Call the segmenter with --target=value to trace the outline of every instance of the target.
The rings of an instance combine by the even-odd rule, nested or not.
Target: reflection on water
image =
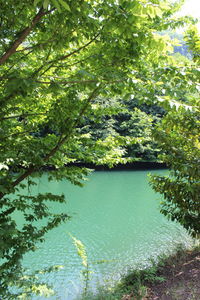
[[[45,275],[43,279],[54,286],[57,296],[48,299],[70,300],[73,299],[81,292],[83,281],[80,274],[82,269],[81,260],[77,255],[76,250],[68,233],[70,233],[78,239],[82,241],[87,250],[90,267],[93,271],[92,278],[90,284],[93,290],[96,286],[119,278],[120,274],[124,272],[131,267],[138,265],[147,265],[150,258],[155,258],[161,253],[172,250],[181,242],[188,243],[190,240],[184,230],[177,224],[170,222],[159,213],[159,202],[160,196],[154,193],[148,184],[147,171],[117,171],[113,172],[95,172],[90,177],[84,188],[75,187],[67,182],[53,182],[48,183],[46,176],[39,180],[37,188],[34,192],[40,192],[47,191],[66,194],[67,204],[63,205],[58,203],[50,208],[57,212],[66,212],[72,216],[71,220],[47,234],[45,243],[39,245],[39,249],[34,253],[27,254],[24,260],[24,265],[32,270],[47,267],[53,265],[62,265],[65,267],[58,272]],[[110,262],[99,264],[93,264],[91,263],[103,259],[107,260]],[[162,174],[168,172],[164,170],[151,172]],[[37,297],[33,299],[45,299]]]

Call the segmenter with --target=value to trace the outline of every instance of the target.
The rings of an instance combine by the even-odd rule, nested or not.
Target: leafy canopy
[[[172,220],[176,220],[186,228],[192,236],[199,237],[200,233],[200,170],[199,166],[200,162],[200,117],[200,101],[199,97],[200,85],[199,80],[200,76],[199,62],[200,64],[200,37],[196,28],[192,27],[186,32],[186,41],[193,55],[193,62],[189,67],[185,67],[185,76],[188,81],[186,87],[190,86],[190,88],[183,89],[185,98],[185,103],[174,106],[168,113],[160,125],[156,129],[154,133],[155,139],[160,145],[162,152],[162,160],[167,163],[171,170],[171,176],[167,177],[159,176],[152,176],[151,183],[155,191],[159,192],[165,197],[161,203],[161,212]]]
[[[45,166],[53,165],[55,169],[48,175],[50,180],[59,180],[66,179],[75,184],[80,184],[88,170],[68,166],[71,162],[79,161],[114,164],[123,154],[118,136],[95,140],[88,134],[83,133],[82,128],[86,118],[95,120],[102,112],[102,106],[94,106],[93,102],[97,96],[104,98],[119,96],[127,97],[134,93],[143,99],[155,99],[155,92],[160,95],[159,86],[151,71],[159,63],[161,69],[165,67],[168,61],[168,53],[171,48],[171,41],[168,37],[160,35],[156,32],[182,25],[188,18],[172,18],[173,13],[177,11],[179,5],[157,0],[138,0],[78,1],[62,0],[27,0],[6,1],[0,0],[1,7],[0,58],[0,97],[1,101],[0,110],[0,220],[1,224],[0,251],[1,258],[0,273],[1,280],[0,293],[2,297],[7,299],[28,298],[32,292],[39,293],[46,292],[46,287],[37,284],[35,277],[28,274],[22,276],[24,271],[21,265],[21,260],[26,251],[35,250],[37,242],[43,241],[45,233],[70,217],[65,213],[58,215],[48,210],[48,201],[57,201],[63,203],[65,200],[63,195],[46,193],[33,196],[28,192],[31,186],[35,184],[33,176],[41,177]],[[14,216],[16,212],[21,214],[25,224],[21,227]],[[43,220],[43,225],[39,226],[37,220]],[[10,290],[8,286],[16,286],[16,289]],[[166,91],[170,91],[172,86],[168,86]]]

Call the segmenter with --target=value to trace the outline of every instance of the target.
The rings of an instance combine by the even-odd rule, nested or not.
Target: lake
[[[187,244],[191,241],[183,228],[177,224],[169,221],[159,213],[159,203],[162,197],[153,191],[148,183],[148,173],[159,174],[168,174],[168,170],[155,170],[151,171],[97,171],[91,174],[84,188],[76,187],[65,181],[59,182],[47,182],[47,175],[38,180],[38,184],[33,193],[42,192],[65,193],[67,204],[55,204],[50,208],[57,212],[66,212],[73,217],[66,223],[47,234],[45,243],[39,244],[36,252],[28,253],[24,259],[24,265],[32,270],[38,269],[54,265],[64,265],[60,271],[48,274],[41,278],[53,285],[57,295],[47,299],[72,300],[76,298],[81,292],[83,287],[83,280],[81,276],[82,264],[69,233],[84,244],[87,251],[88,260],[92,271],[90,283],[90,287],[93,291],[100,285],[107,285],[120,278],[120,275],[129,269],[137,266],[142,267],[147,266],[152,258],[156,259],[159,255],[174,250],[179,243]],[[106,260],[107,262],[96,264],[100,260]],[[35,297],[32,299],[46,299],[41,297]]]

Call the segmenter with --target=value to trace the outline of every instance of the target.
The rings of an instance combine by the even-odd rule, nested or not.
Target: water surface
[[[181,242],[186,243],[190,240],[185,231],[178,225],[169,221],[159,213],[159,204],[160,198],[159,194],[155,194],[148,184],[147,174],[151,171],[115,171],[111,172],[94,172],[90,177],[84,188],[80,188],[72,185],[67,181],[49,183],[46,176],[42,177],[38,182],[38,186],[34,192],[42,192],[46,191],[55,193],[65,193],[67,201],[65,205],[57,204],[50,207],[57,212],[66,212],[72,216],[71,220],[47,234],[45,243],[38,245],[39,249],[34,253],[29,253],[24,260],[24,265],[33,270],[53,265],[62,265],[65,267],[58,272],[45,275],[45,280],[54,286],[58,295],[49,299],[69,300],[74,299],[77,295],[81,293],[83,282],[81,275],[82,266],[80,257],[77,255],[76,250],[68,233],[72,234],[85,245],[90,263],[90,267],[93,272],[90,283],[91,289],[95,289],[97,285],[105,284],[119,278],[121,274],[130,268],[138,265],[143,266],[147,265],[150,258],[155,258],[160,254],[172,250]],[[157,170],[150,173],[168,174],[166,170]],[[101,259],[109,261],[101,264],[92,264]],[[35,299],[45,299],[40,297]]]

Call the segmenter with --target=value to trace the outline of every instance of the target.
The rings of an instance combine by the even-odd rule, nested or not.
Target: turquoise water
[[[90,288],[95,290],[98,285],[108,284],[116,280],[128,269],[135,266],[145,266],[149,264],[149,259],[155,258],[160,254],[173,250],[180,243],[188,244],[190,240],[186,233],[178,224],[170,222],[159,213],[159,207],[160,195],[154,193],[149,185],[147,175],[151,171],[114,171],[110,172],[94,172],[86,183],[84,188],[80,188],[72,185],[66,181],[49,183],[46,176],[42,177],[38,182],[37,188],[33,191],[34,193],[46,191],[66,194],[67,203],[63,205],[56,204],[50,208],[57,212],[66,212],[73,217],[66,223],[55,229],[46,236],[46,242],[38,245],[38,249],[36,252],[27,254],[24,260],[24,265],[32,270],[38,269],[54,265],[63,265],[63,269],[57,272],[51,273],[41,278],[53,285],[57,295],[47,299],[72,300],[81,293],[83,286],[83,279],[81,275],[82,266],[80,257],[76,254],[76,249],[72,242],[69,233],[81,241],[86,246],[90,268],[93,272],[91,275]],[[157,170],[150,173],[167,174],[166,170]],[[99,260],[107,260],[107,263],[92,264]],[[32,299],[46,299],[42,297],[36,297]]]

